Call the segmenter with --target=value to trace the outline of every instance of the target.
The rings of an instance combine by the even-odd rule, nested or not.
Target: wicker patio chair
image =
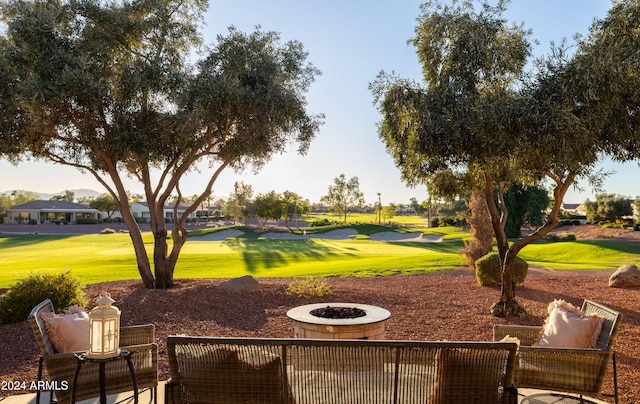
[[[54,393],[58,404],[71,403],[72,384],[77,364],[77,360],[74,353],[58,353],[48,336],[41,313],[56,313],[52,303],[48,298],[33,308],[28,318],[41,352],[39,360],[38,377],[39,382],[43,380],[43,369],[47,372],[48,378],[54,385],[62,388],[51,393],[50,402],[54,402]],[[126,327],[121,327],[120,336],[120,347],[133,352],[131,357],[135,368],[138,388],[142,390],[148,389],[155,403],[157,399],[158,372],[157,367],[157,344],[155,344],[154,324]],[[133,389],[131,374],[127,365],[126,361],[114,361],[106,364],[105,370],[106,378],[106,391],[107,395],[130,391]],[[83,366],[78,378],[78,382],[75,388],[77,401],[93,398],[100,396],[99,377],[99,363],[88,363]],[[40,403],[40,391],[38,388],[36,402]]]
[[[617,374],[615,353],[612,347],[622,315],[617,311],[589,300],[584,300],[581,311],[586,315],[596,314],[604,318],[602,330],[594,349],[557,348],[532,346],[539,340],[543,326],[523,326],[495,325],[493,330],[495,342],[508,336],[520,339],[520,346],[518,352],[518,362],[515,379],[515,383],[518,388],[530,388],[575,393],[582,395],[614,397],[616,404],[618,400]],[[614,394],[603,394],[601,390],[610,362],[612,363]]]

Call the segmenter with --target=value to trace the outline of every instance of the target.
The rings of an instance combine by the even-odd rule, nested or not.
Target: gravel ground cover
[[[492,339],[492,326],[496,323],[530,325],[543,324],[548,303],[554,299],[563,299],[577,306],[586,298],[604,303],[623,313],[620,332],[614,346],[617,352],[619,385],[622,403],[638,402],[640,387],[636,372],[640,367],[640,319],[638,295],[640,288],[622,289],[608,288],[608,281],[611,271],[554,271],[532,268],[523,288],[517,288],[517,298],[528,314],[517,318],[499,319],[488,314],[488,309],[499,297],[499,289],[478,286],[474,274],[467,270],[445,271],[422,275],[361,278],[327,278],[333,293],[328,297],[305,298],[288,295],[286,291],[290,278],[259,278],[260,290],[249,294],[236,294],[218,290],[217,286],[223,279],[180,279],[177,287],[169,290],[149,290],[142,288],[140,281],[119,281],[86,286],[86,293],[92,301],[103,290],[109,291],[122,311],[122,322],[126,325],[153,323],[156,327],[156,341],[159,345],[160,380],[168,379],[166,336],[174,334],[205,336],[270,337],[293,337],[293,323],[285,316],[288,310],[299,305],[324,302],[354,302],[384,307],[393,314],[387,323],[386,338],[398,340],[450,340],[487,341]],[[34,381],[37,375],[38,349],[27,321],[0,327],[0,338],[4,355],[0,356],[0,381]],[[604,387],[605,391],[613,391],[609,377]],[[0,396],[22,392],[0,391]]]

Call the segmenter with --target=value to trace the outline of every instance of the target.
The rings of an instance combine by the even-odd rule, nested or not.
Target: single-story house
[[[7,223],[76,223],[78,219],[99,219],[99,214],[98,210],[92,208],[85,204],[66,201],[54,200],[38,200],[10,207],[7,211]]]
[[[131,212],[135,218],[145,218],[148,222],[150,219],[150,213],[149,206],[147,202],[133,202],[131,205]],[[164,213],[163,215],[166,221],[171,222],[173,221],[174,211],[172,205],[164,205]],[[183,214],[190,205],[185,204],[181,204],[177,210],[179,216]],[[188,217],[189,220],[196,220],[196,212],[192,212]]]
[[[581,203],[563,203],[562,206],[562,210],[570,214],[582,216],[586,216],[586,207],[584,203],[585,202]]]

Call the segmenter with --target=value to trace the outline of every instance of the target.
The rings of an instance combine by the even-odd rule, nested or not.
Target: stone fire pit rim
[[[295,321],[312,324],[327,325],[348,325],[373,324],[387,320],[392,315],[389,311],[381,307],[357,303],[343,302],[330,302],[326,303],[317,303],[294,307],[287,312],[288,317]],[[311,314],[312,310],[327,307],[342,307],[357,308],[365,311],[366,315],[361,317],[351,318],[344,318],[338,319],[318,317]]]

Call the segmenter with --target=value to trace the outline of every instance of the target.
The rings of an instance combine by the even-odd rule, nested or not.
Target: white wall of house
[[[149,208],[147,204],[143,202],[135,202],[131,204],[131,210],[134,217],[139,218],[146,218],[148,222],[150,219],[150,213]],[[165,206],[164,209],[164,218],[168,220],[173,220],[173,207]],[[179,215],[183,214],[186,210],[187,206],[180,206],[178,209],[178,213]],[[196,218],[196,212],[189,214],[188,218],[195,220]]]

